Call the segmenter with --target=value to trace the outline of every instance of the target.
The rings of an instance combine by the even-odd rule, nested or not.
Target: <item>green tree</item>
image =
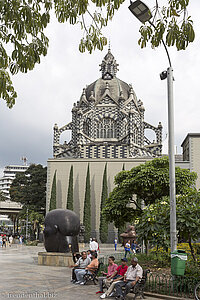
[[[142,48],[146,47],[147,43],[149,42],[153,48],[158,47],[162,42],[163,39],[167,46],[176,46],[177,50],[185,50],[189,44],[194,41],[195,35],[193,27],[193,20],[192,22],[191,17],[187,12],[187,8],[189,4],[189,0],[168,0],[168,5],[160,7],[158,0],[156,0],[155,6],[153,10],[153,17],[150,22],[140,27],[140,32],[141,36],[138,43]]]
[[[105,205],[106,200],[108,196],[107,176],[107,163],[106,163],[103,175],[102,191],[101,198],[101,205],[100,222],[100,229],[99,227],[100,235],[100,239],[102,243],[106,243],[107,242],[108,234],[108,222],[107,222],[105,214],[103,213],[103,209]]]
[[[152,244],[158,247],[163,247],[166,251],[170,246],[170,235],[169,212],[169,201],[168,197],[164,197],[160,200],[157,200],[154,204],[150,204],[145,207],[144,208],[140,216],[137,217],[135,221],[137,235],[140,240],[144,240],[146,248],[147,250],[147,243],[148,241]]]
[[[73,167],[72,165],[70,169],[69,182],[68,187],[67,202],[67,206],[66,208],[70,210],[73,210]]]
[[[6,198],[5,194],[1,191],[0,192],[0,201],[5,201],[6,199]]]
[[[132,222],[137,215],[142,212],[140,205],[141,199],[143,199],[146,205],[153,203],[158,199],[169,195],[169,162],[168,157],[164,157],[160,158],[157,158],[133,168],[129,171],[120,171],[115,177],[115,182],[116,186],[110,194],[105,206],[104,210],[107,220],[114,223],[117,228],[124,226],[126,222]],[[176,185],[176,194],[184,194],[187,189],[194,185],[197,177],[196,173],[188,171],[190,170],[175,167]],[[134,194],[137,196],[135,200]]]
[[[28,231],[31,237],[31,239],[35,239],[37,237],[37,239],[40,231],[40,225],[43,225],[44,221],[44,214],[35,210],[33,206],[25,205],[24,205],[22,209],[19,213],[18,215],[19,225],[21,228],[21,234],[25,235],[25,230],[24,225],[26,221],[27,215],[28,212],[28,221],[30,225]],[[28,211],[27,209],[28,207]]]
[[[37,234],[37,238],[39,233],[39,228],[40,224],[44,223],[44,215],[40,213],[36,212],[32,210],[31,212],[30,210],[29,217],[29,222],[31,222],[33,235],[35,239]]]
[[[56,209],[56,170],[55,170],[52,184],[51,191],[50,203],[49,207],[49,211],[54,210],[52,209]]]
[[[39,164],[38,165],[32,164],[31,164],[27,170],[23,173],[17,173],[15,178],[12,183],[10,189],[10,193],[11,201],[19,202],[23,205],[28,205],[34,207],[35,210],[39,210],[43,209],[43,211],[45,211],[46,203],[46,190],[47,172],[47,168]]]
[[[19,71],[25,73],[34,68],[36,63],[40,63],[41,57],[47,54],[47,50],[49,42],[48,38],[44,34],[45,29],[49,23],[51,10],[55,13],[57,19],[59,23],[69,22],[71,25],[80,24],[83,34],[79,46],[80,52],[89,51],[90,53],[96,48],[102,50],[107,43],[107,39],[102,33],[102,29],[108,25],[108,21],[112,19],[115,13],[120,7],[124,0],[107,0],[103,1],[95,0],[77,0],[64,1],[62,0],[5,0],[0,2],[0,13],[1,17],[0,26],[0,98],[6,101],[8,107],[11,108],[15,103],[17,95],[12,83],[11,76],[18,73]],[[189,4],[190,0],[168,0],[165,7],[160,8],[158,0],[155,0],[155,6],[152,10],[154,13],[151,26],[146,24],[140,28],[141,37],[139,43],[143,49],[149,41],[153,47],[158,47],[163,37],[169,47],[175,45],[178,50],[185,49],[194,39],[194,32],[191,18],[187,12],[187,8]]]
[[[90,173],[89,164],[88,164],[86,180],[85,195],[84,204],[84,208],[83,225],[85,226],[85,230],[84,237],[85,242],[88,242],[91,235],[91,195],[90,178]]]
[[[166,249],[170,246],[170,202],[169,197],[165,197],[162,199],[157,201],[153,204],[146,206],[142,213],[136,220],[136,231],[138,236],[146,241],[150,241],[150,243]],[[192,240],[195,241],[199,238],[200,234],[200,193],[195,190],[190,189],[185,195],[181,195],[177,196],[176,202],[177,220],[177,227],[179,240],[183,240],[189,243],[190,248],[193,259],[196,260],[192,244]]]

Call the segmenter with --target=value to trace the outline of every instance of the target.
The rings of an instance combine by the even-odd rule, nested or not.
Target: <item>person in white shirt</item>
[[[72,271],[72,280],[71,280],[74,284],[77,280],[77,277],[76,276],[79,271],[86,268],[91,262],[91,259],[87,256],[87,252],[86,251],[82,251],[81,254],[81,256],[78,260],[74,265],[71,265]]]
[[[125,299],[126,295],[130,292],[131,288],[136,284],[138,280],[142,278],[143,272],[142,267],[138,264],[138,260],[135,256],[131,261],[131,266],[128,267],[127,271],[124,276],[124,280],[120,282],[119,282],[115,285],[117,298],[120,299]],[[122,292],[122,288],[124,285],[125,289],[124,293]]]
[[[12,235],[10,236],[9,237],[9,245],[11,248],[12,242],[13,244],[13,239]]]
[[[90,248],[90,251],[94,251],[98,252],[99,245],[98,244],[95,238],[93,238],[91,242],[90,240],[90,246],[89,244]]]

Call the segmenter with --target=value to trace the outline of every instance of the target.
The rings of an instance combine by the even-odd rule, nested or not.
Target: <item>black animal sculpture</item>
[[[56,209],[51,211],[46,215],[44,223],[45,224],[44,235],[44,245],[47,252],[58,252],[63,253],[70,252],[69,243],[71,244],[71,249],[72,253],[79,252],[78,241],[78,236],[80,228],[80,219],[73,211],[65,209]]]

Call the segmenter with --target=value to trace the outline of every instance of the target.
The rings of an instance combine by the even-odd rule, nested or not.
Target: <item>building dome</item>
[[[116,75],[118,69],[118,65],[113,55],[110,50],[108,48],[108,52],[100,65],[100,71],[102,71],[102,78],[100,78],[94,82],[87,86],[86,91],[85,89],[86,99],[89,101],[91,94],[95,97],[95,102],[98,103],[106,93],[109,93],[110,97],[117,103],[120,97],[126,100],[129,98],[131,92],[133,92],[131,85],[130,85],[123,81],[117,78]],[[135,97],[136,99],[136,96],[134,92]]]
[[[117,103],[120,96],[123,95],[124,100],[127,100],[130,94],[130,90],[131,88],[128,84],[121,80],[116,77],[115,77],[110,80],[106,80],[102,78],[99,79],[94,82],[88,86],[87,85],[86,92],[86,97],[88,101],[91,95],[91,92],[93,92],[96,102],[97,102],[102,98],[104,94],[108,91],[113,100],[115,100]]]

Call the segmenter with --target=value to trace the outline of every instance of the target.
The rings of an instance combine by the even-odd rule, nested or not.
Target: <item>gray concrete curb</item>
[[[144,295],[149,297],[156,298],[162,300],[162,299],[167,300],[191,300],[191,297],[190,299],[188,298],[183,298],[172,296],[165,295],[153,293],[148,292],[144,292]],[[134,295],[128,294],[126,297],[127,300],[130,299],[130,300],[133,299]]]

